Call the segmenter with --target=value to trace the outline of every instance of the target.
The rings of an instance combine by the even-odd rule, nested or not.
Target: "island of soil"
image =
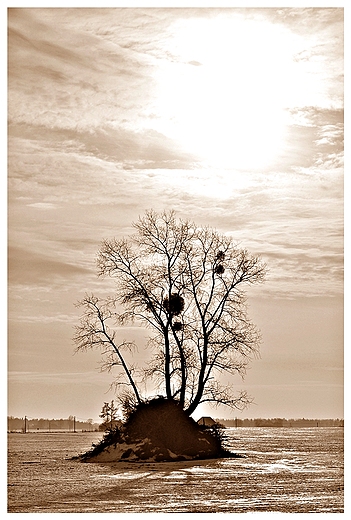
[[[177,402],[162,398],[158,398],[140,404],[131,412],[123,424],[107,432],[99,444],[93,445],[91,450],[78,457],[83,462],[116,462],[120,461],[131,462],[163,462],[210,459],[239,456],[230,452],[223,447],[223,435],[221,429],[215,426],[209,428],[200,425],[187,415]]]

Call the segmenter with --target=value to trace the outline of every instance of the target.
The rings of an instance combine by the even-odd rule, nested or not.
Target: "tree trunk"
[[[195,397],[186,410],[185,410],[188,415],[192,414],[200,403],[205,387],[205,374],[207,363],[207,339],[205,336],[204,338],[203,357],[199,374],[198,383],[198,388]]]
[[[166,327],[165,330],[164,334],[165,342],[165,387],[167,399],[172,399],[171,383],[170,370],[170,349],[168,331],[168,327]]]

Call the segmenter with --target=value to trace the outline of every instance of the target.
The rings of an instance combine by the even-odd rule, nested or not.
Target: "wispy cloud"
[[[37,202],[38,203],[28,204],[29,207],[33,207],[38,208],[44,210],[50,210],[55,208],[55,205],[51,203]]]
[[[66,385],[74,383],[75,385],[80,384],[89,384],[100,383],[101,385],[102,379],[101,375],[98,371],[73,372],[65,373],[61,371],[48,373],[25,371],[9,371],[9,381],[16,383],[17,382],[23,383],[24,381],[28,383],[35,383],[57,385]]]
[[[55,284],[55,278],[63,279],[67,281],[72,277],[78,277],[86,274],[87,270],[79,266],[52,259],[44,254],[37,254],[29,250],[22,249],[19,247],[11,247],[9,250],[9,269],[10,283],[17,283],[34,284],[37,286],[51,284]]]

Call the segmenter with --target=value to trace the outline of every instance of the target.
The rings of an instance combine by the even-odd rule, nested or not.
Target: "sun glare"
[[[267,22],[251,20],[244,24],[234,15],[230,18],[222,16],[209,19],[190,19],[177,23],[174,28],[174,37],[166,50],[177,59],[163,61],[158,74],[158,87],[156,105],[159,116],[158,129],[182,144],[183,148],[198,156],[208,165],[220,168],[251,169],[258,170],[269,166],[280,152],[284,143],[286,123],[286,89],[290,89],[286,55],[291,53],[291,41],[278,27]]]

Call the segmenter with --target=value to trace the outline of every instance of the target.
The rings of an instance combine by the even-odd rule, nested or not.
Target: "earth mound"
[[[218,429],[214,428],[209,429],[199,425],[183,411],[176,401],[160,398],[138,405],[122,426],[108,432],[99,444],[94,446],[92,450],[80,456],[81,460],[88,462],[143,461],[150,461],[157,462],[190,460],[216,458],[235,456],[222,447],[222,437]]]

